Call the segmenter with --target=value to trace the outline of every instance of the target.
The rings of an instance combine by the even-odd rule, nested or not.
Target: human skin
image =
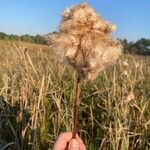
[[[54,144],[53,150],[86,150],[86,148],[81,138],[77,135],[76,134],[76,139],[72,139],[72,133],[70,132],[64,132],[66,133],[61,133]]]

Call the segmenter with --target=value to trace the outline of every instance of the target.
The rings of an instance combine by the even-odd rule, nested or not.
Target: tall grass
[[[25,43],[14,43],[6,41],[0,41],[0,149],[33,150],[46,150],[51,149],[56,137],[61,133],[59,132],[71,131],[71,126],[73,110],[72,111],[73,105],[75,82],[75,75],[72,69],[57,63],[55,59],[55,55],[54,51],[45,46],[37,45],[33,45]],[[79,128],[78,132],[86,144],[88,150],[96,150],[100,149],[105,150],[146,150],[150,149],[150,65],[150,57],[137,56],[129,55],[125,55],[120,59],[116,65],[111,67],[106,71],[102,72],[100,76],[95,81],[86,83],[82,83],[81,103],[79,121]]]

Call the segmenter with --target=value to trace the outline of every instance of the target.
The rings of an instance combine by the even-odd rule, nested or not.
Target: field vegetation
[[[58,63],[55,58],[55,51],[44,45],[36,45],[23,42],[16,42],[1,40],[0,43],[0,150],[10,150],[14,149],[19,150],[51,150],[56,137],[61,133],[59,132],[71,131],[72,123],[74,92],[76,78],[72,69]],[[79,128],[78,133],[81,136],[89,150],[149,150],[150,148],[150,65],[150,56],[143,56],[127,54],[123,54],[116,64],[112,66],[107,70],[102,72],[94,81],[86,83],[82,83],[81,103],[78,127]]]

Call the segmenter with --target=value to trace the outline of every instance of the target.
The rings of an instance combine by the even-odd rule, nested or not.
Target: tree
[[[144,55],[150,55],[150,39],[141,38],[141,39],[137,41],[134,45],[137,49],[138,53]]]
[[[126,53],[135,53],[135,51],[133,49],[133,42],[128,42],[127,39],[123,39],[125,40],[121,40],[121,42],[123,46],[123,52]]]
[[[0,39],[4,39],[7,35],[5,33],[1,32],[0,33]]]
[[[36,35],[34,38],[34,42],[38,44],[47,44],[47,42],[45,38],[39,35]]]

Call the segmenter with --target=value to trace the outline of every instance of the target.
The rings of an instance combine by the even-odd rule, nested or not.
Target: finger
[[[64,141],[69,142],[72,138],[72,133],[70,132],[64,132],[66,133],[62,133],[60,134],[58,139],[61,140],[59,139],[64,139]]]
[[[76,138],[79,144],[79,149],[82,150],[86,150],[86,147],[81,138],[77,135]]]
[[[82,140],[77,133],[76,138],[79,144],[84,144]]]
[[[86,150],[86,146],[83,144],[81,145],[79,145],[79,150]]]
[[[54,145],[53,150],[64,150],[66,147],[67,145],[68,144],[66,143],[70,141],[72,137],[72,133],[71,132],[67,132],[65,133],[61,133],[56,141]]]
[[[68,146],[68,150],[79,150],[79,145],[77,140],[75,139],[71,139],[71,141],[70,141]]]

